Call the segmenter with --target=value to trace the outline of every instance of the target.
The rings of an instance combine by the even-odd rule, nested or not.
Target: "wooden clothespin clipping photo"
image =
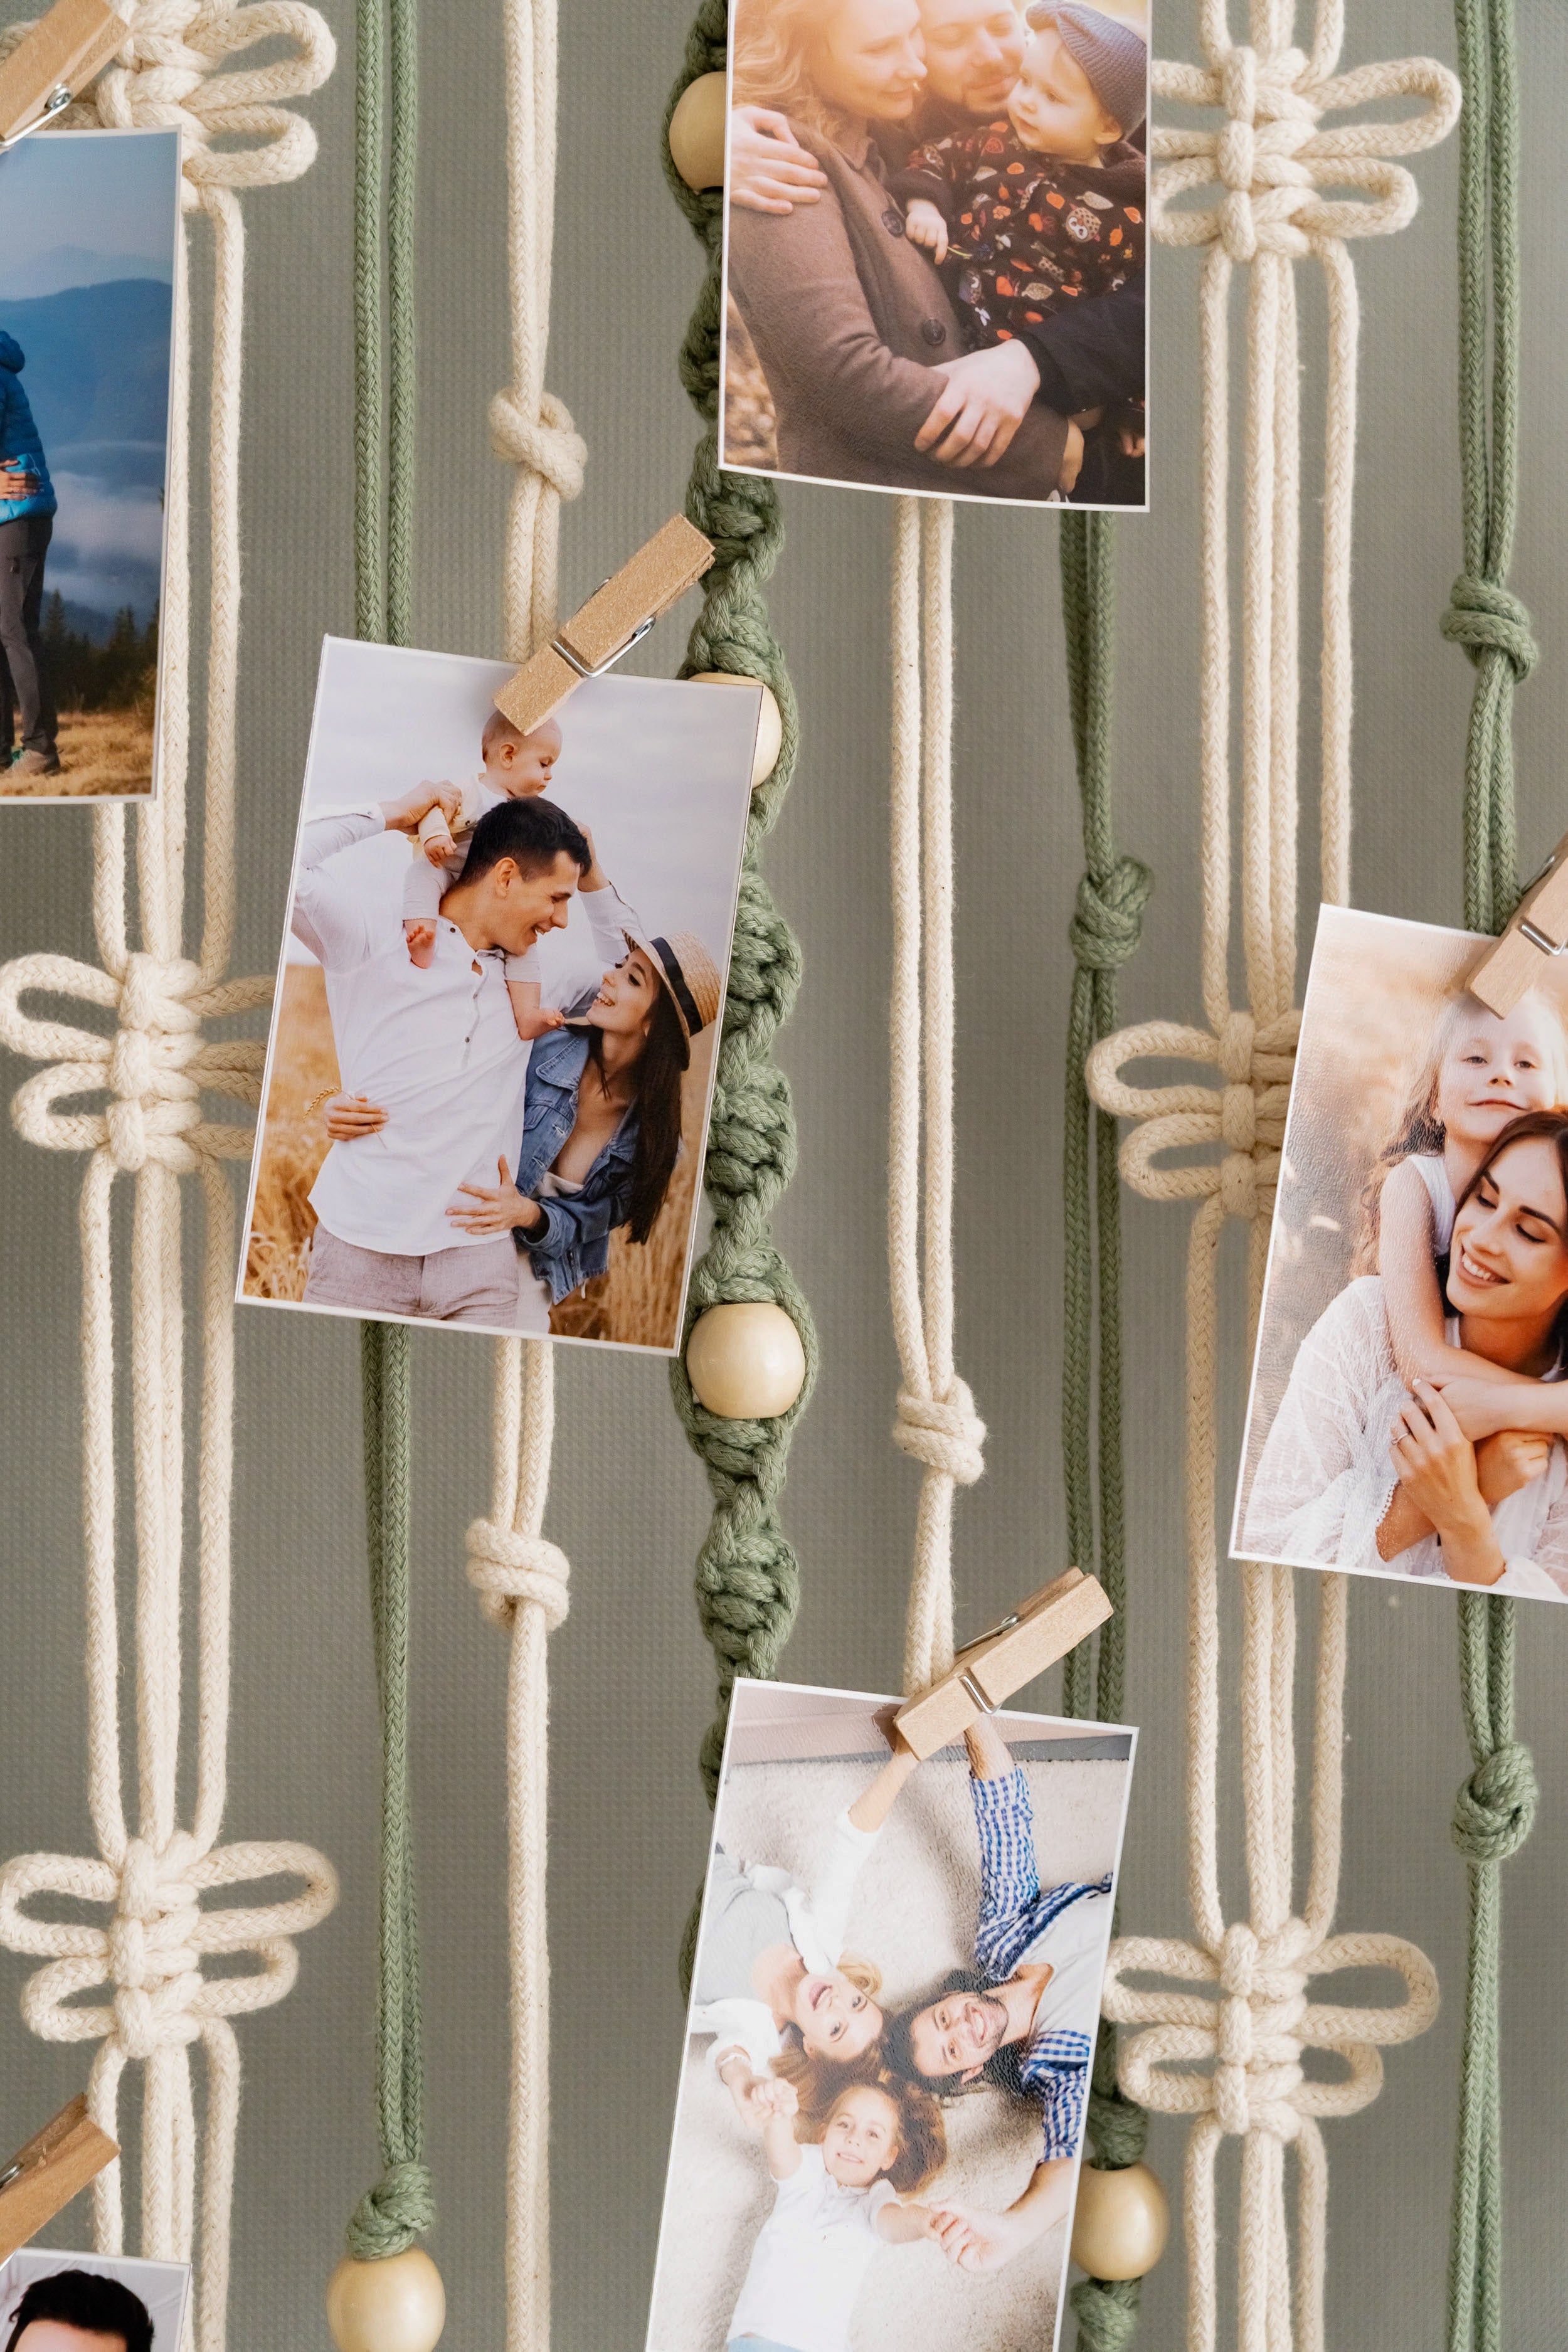
[[[716,557],[712,544],[680,515],[668,522],[559,629],[552,642],[534,654],[495,697],[497,708],[525,736],[543,724],[584,678],[600,676],[650,631],[654,625],[711,566]]]
[[[0,2263],[6,2260],[68,2206],[120,2153],[117,2144],[88,2117],[86,2095],[79,2095],[0,2168]]]
[[[0,151],[58,112],[109,63],[130,32],[128,16],[108,0],[57,0],[0,67]]]
[[[993,1713],[1016,1693],[1065,1654],[1114,1612],[1100,1582],[1071,1568],[1024,1602],[1007,1620],[958,1652],[953,1667],[931,1688],[905,1701],[893,1721],[916,1756],[923,1760],[961,1737],[980,1715]]]
[[[1468,990],[1500,1018],[1509,1015],[1520,1000],[1542,979],[1542,957],[1557,957],[1568,950],[1568,838],[1565,835],[1525,893],[1501,936],[1484,949],[1468,980]]]

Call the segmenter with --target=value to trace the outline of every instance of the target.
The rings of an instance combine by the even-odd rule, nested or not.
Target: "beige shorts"
[[[470,1246],[450,1247],[421,1255],[384,1253],[346,1243],[319,1224],[312,1244],[303,1303],[345,1307],[367,1315],[411,1317],[509,1330],[514,1327],[518,1310],[520,1257],[510,1234]]]

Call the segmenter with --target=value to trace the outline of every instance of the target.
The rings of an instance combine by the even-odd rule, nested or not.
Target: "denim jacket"
[[[616,1132],[596,1156],[577,1195],[539,1202],[543,1222],[526,1231],[514,1229],[514,1241],[525,1252],[533,1274],[548,1284],[554,1305],[607,1266],[611,1232],[626,1221],[638,1125],[637,1108],[632,1104]],[[515,1181],[523,1197],[531,1198],[572,1132],[576,1120],[578,1087],[588,1056],[588,1038],[582,1029],[565,1028],[545,1034],[532,1045],[527,1076],[523,1128]],[[591,992],[566,1011],[579,1014],[591,1000]]]

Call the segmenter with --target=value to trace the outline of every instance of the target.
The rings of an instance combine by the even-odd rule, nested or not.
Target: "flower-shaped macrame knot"
[[[574,429],[570,414],[562,400],[547,391],[542,394],[537,417],[529,417],[512,393],[501,392],[493,396],[489,412],[492,446],[498,456],[536,474],[565,502],[576,499],[583,487],[587,454],[586,444]]]
[[[1069,945],[1079,970],[1115,971],[1133,956],[1141,940],[1142,913],[1152,890],[1154,878],[1150,869],[1131,856],[1119,858],[1103,879],[1098,882],[1087,874],[1079,879],[1074,914],[1069,924]]]
[[[1528,678],[1539,662],[1540,648],[1532,630],[1531,616],[1522,601],[1506,586],[1461,574],[1453,586],[1449,606],[1441,617],[1441,633],[1447,641],[1462,646],[1478,667],[1487,652],[1499,652],[1508,660],[1516,684]]]
[[[1277,1183],[1300,1017],[1292,1011],[1259,1029],[1249,1012],[1226,1013],[1215,1032],[1169,1023],[1149,1023],[1118,1033],[1093,1047],[1085,1067],[1089,1093],[1103,1111],[1136,1123],[1121,1142],[1121,1166],[1131,1188],[1153,1198],[1202,1198],[1217,1194],[1225,1215],[1250,1220],[1270,1214]],[[1187,1084],[1154,1088],[1131,1087],[1121,1076],[1124,1063],[1152,1057],[1196,1060],[1219,1068],[1223,1088]],[[1214,1144],[1223,1147],[1220,1160],[1170,1165],[1162,1155],[1182,1149]]]
[[[973,1395],[966,1382],[955,1375],[944,1398],[922,1398],[904,1389],[900,1391],[893,1437],[896,1446],[926,1467],[944,1474],[962,1486],[973,1485],[983,1474],[985,1425],[975,1412]]]
[[[486,1618],[496,1626],[506,1627],[521,1606],[532,1605],[542,1612],[548,1631],[554,1631],[565,1619],[569,1607],[569,1561],[561,1548],[541,1536],[530,1537],[480,1517],[470,1523],[466,1538],[468,1580],[478,1594]]]
[[[1519,1742],[1507,1742],[1483,1759],[1460,1787],[1455,1803],[1451,1830],[1454,1843],[1469,1863],[1500,1862],[1511,1856],[1526,1843],[1532,1830],[1539,1800],[1539,1789],[1531,1751]]]
[[[1226,192],[1220,205],[1220,237],[1231,260],[1249,262],[1261,247],[1300,256],[1309,249],[1308,237],[1295,224],[1295,215],[1311,198],[1316,182],[1310,167],[1297,159],[1316,130],[1320,110],[1299,86],[1309,62],[1301,50],[1291,48],[1262,60],[1252,47],[1237,47],[1224,58],[1219,75],[1221,100],[1227,119],[1216,137],[1215,153],[1217,176]]]

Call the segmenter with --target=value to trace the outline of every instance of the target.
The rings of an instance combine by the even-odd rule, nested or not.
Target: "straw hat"
[[[630,944],[648,958],[668,992],[688,1043],[717,1017],[723,993],[721,972],[700,938],[687,930],[665,937],[647,935],[627,929],[624,934]]]

